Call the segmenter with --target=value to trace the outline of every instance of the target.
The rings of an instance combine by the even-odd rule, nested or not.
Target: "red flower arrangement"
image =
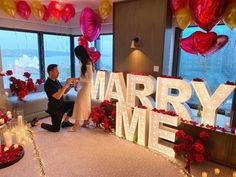
[[[6,123],[8,122],[11,117],[7,115],[7,114],[2,112],[1,110],[0,112],[0,126],[1,126]]]
[[[205,148],[205,143],[207,143],[209,139],[210,138],[208,133],[204,131],[200,132],[199,137],[198,139],[195,139],[191,136],[186,134],[183,130],[178,130],[180,131],[176,132],[176,136],[180,141],[180,143],[179,144],[174,146],[173,148],[176,154],[184,157],[186,164],[185,168],[190,174],[190,168],[191,162],[196,162],[201,163],[205,161],[210,159],[210,153],[206,147]]]
[[[23,76],[25,77],[25,81],[23,81],[12,76],[13,72],[11,70],[7,70],[5,74],[8,76],[10,76],[12,77],[9,77],[10,83],[10,90],[12,94],[17,96],[20,101],[24,101],[24,97],[30,92],[35,92],[37,89],[35,85],[36,84],[41,85],[43,81],[41,79],[37,79],[36,83],[34,83],[29,72],[25,72]]]
[[[204,82],[204,80],[200,78],[194,78],[193,81],[202,82]]]
[[[94,123],[96,127],[100,127],[99,126],[105,129],[105,131],[111,132],[114,127],[115,129],[115,123],[116,113],[115,111],[109,112],[107,108],[111,105],[111,102],[107,100],[104,100],[101,104],[101,106],[93,106],[91,112],[91,113],[89,117]]]
[[[164,109],[160,109],[154,108],[151,110],[154,112],[161,113],[166,115],[175,116],[179,116],[175,113],[177,112],[171,111],[165,111]]]
[[[150,74],[143,72],[131,72],[128,74],[137,75],[144,76],[148,76]]]
[[[227,82],[226,80],[225,85],[236,85],[236,83],[228,81]]]

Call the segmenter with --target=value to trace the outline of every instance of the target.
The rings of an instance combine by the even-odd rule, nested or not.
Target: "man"
[[[48,74],[49,76],[45,83],[44,88],[48,98],[48,113],[50,114],[52,122],[52,125],[44,123],[39,122],[36,118],[31,123],[31,127],[37,126],[52,132],[59,132],[61,126],[63,127],[61,128],[70,127],[74,125],[69,121],[69,117],[71,117],[72,116],[74,103],[73,101],[64,101],[63,96],[65,94],[70,90],[71,86],[71,85],[75,84],[76,80],[76,79],[71,78],[67,79],[65,84],[63,87],[61,84],[57,79],[59,75],[58,66],[55,64],[50,64],[47,69]],[[63,122],[61,123],[63,116],[67,111],[67,115]]]

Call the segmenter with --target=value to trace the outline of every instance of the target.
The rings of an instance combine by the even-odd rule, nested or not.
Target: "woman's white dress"
[[[91,89],[93,77],[93,66],[91,65],[87,65],[87,70],[84,77],[81,72],[81,75],[80,80],[77,87],[77,91],[78,91],[76,100],[74,106],[73,113],[72,117],[76,120],[88,120],[88,118],[91,112]]]

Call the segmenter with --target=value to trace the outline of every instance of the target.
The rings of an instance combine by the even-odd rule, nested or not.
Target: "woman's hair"
[[[80,45],[78,46],[74,49],[75,56],[79,59],[82,64],[81,69],[82,74],[84,77],[87,70],[87,65],[86,67],[88,60],[89,62],[90,58],[87,51],[83,46]]]

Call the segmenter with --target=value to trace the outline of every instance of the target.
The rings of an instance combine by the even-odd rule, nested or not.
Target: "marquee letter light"
[[[186,82],[184,80],[178,79],[166,78],[158,77],[157,81],[156,100],[156,107],[157,109],[161,109],[168,110],[167,106],[169,102],[172,105],[176,113],[181,117],[186,120],[191,120],[191,118],[186,107],[182,104],[190,99],[192,94],[192,89],[190,85]],[[177,96],[173,96],[169,95],[168,94],[170,88],[178,89],[179,93]]]
[[[111,98],[116,99],[117,99],[118,101],[125,102],[126,96],[126,87],[123,75],[123,73],[121,72],[117,73],[111,73],[110,76],[106,92],[105,98],[106,100],[110,100]],[[114,87],[116,91],[114,93],[113,89]]]
[[[204,124],[215,125],[216,115],[216,110],[230,94],[235,88],[235,87],[236,86],[232,85],[221,84],[217,89],[212,96],[210,96],[208,91],[204,83],[205,82],[202,82],[192,81],[192,84],[202,105],[203,109],[202,118],[202,123]]]
[[[176,139],[175,134],[177,131],[176,129],[164,126],[163,123],[169,125],[176,127],[180,124],[179,117],[177,116],[173,116],[167,115],[160,113],[156,113],[158,112],[151,111],[150,114],[149,133],[149,137],[148,146],[149,148],[165,154],[172,157],[175,157],[175,153],[173,149],[173,144],[171,143],[170,142],[175,142]],[[167,142],[163,140],[168,140],[169,142]]]
[[[95,85],[93,81],[92,88],[92,95],[91,93],[92,99],[97,99],[98,97],[100,101],[103,101],[105,96],[105,91],[106,75],[107,73],[104,71],[98,71],[96,72],[96,76]],[[99,96],[98,93],[98,89],[99,91]]]
[[[155,106],[154,103],[155,105],[154,101],[150,95],[155,92],[156,79],[153,77],[149,75],[149,76],[142,75],[128,74],[127,77],[127,103],[132,107],[134,107],[138,105],[138,100],[135,98],[139,98],[142,104],[151,109]],[[144,88],[141,90],[136,89],[137,84],[138,85],[143,85]]]
[[[117,103],[116,128],[116,135],[120,137],[125,137],[127,140],[132,141],[139,140],[136,142],[140,145],[145,146],[147,145],[148,133],[148,113],[148,109],[144,109],[136,107],[134,108],[133,115],[132,114],[132,110],[126,103],[120,102]],[[138,130],[137,128],[138,125]]]

